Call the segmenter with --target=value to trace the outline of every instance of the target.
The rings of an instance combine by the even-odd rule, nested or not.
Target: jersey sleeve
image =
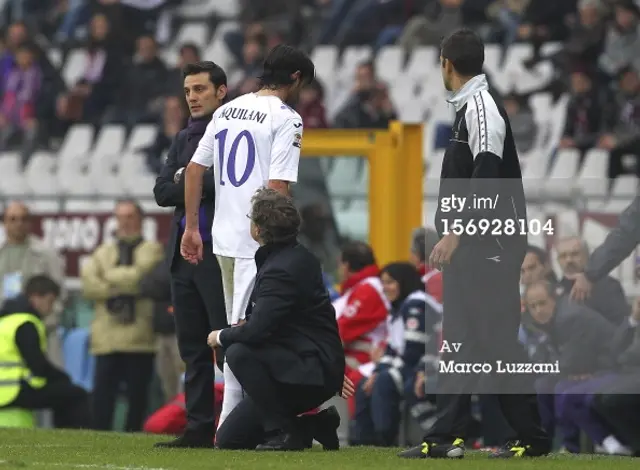
[[[303,130],[303,124],[300,116],[295,116],[297,117],[288,119],[278,128],[272,145],[271,160],[269,175],[269,180],[280,180],[290,182],[297,182]]]
[[[191,159],[192,162],[207,168],[214,166],[215,156],[215,118],[213,118],[207,126],[204,134],[200,141],[196,150]]]

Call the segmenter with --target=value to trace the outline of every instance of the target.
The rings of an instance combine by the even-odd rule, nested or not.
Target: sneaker
[[[460,459],[464,457],[465,448],[463,439],[459,438],[454,440],[452,444],[440,444],[424,442],[420,445],[406,450],[398,454],[399,457],[409,459],[440,458],[449,458]]]
[[[537,457],[546,455],[550,452],[537,449],[530,445],[525,444],[519,440],[514,440],[508,442],[495,452],[489,455],[490,458],[512,458],[533,457]]]

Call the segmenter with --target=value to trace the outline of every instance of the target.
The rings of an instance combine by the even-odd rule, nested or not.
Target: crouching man
[[[50,278],[44,275],[37,275],[28,280],[24,288],[24,294],[5,302],[0,311],[0,408],[19,408],[31,410],[50,409],[54,410],[54,425],[58,428],[90,428],[90,411],[88,395],[83,389],[74,385],[66,373],[54,366],[47,358],[47,336],[44,320],[54,311],[54,304],[60,293],[60,286]]]
[[[345,357],[339,335],[335,312],[324,284],[320,263],[313,254],[296,241],[301,219],[291,199],[271,189],[261,189],[255,195],[250,216],[252,237],[261,245],[255,254],[257,277],[244,324],[211,333],[207,342],[211,347],[222,346],[225,350],[227,362],[245,392],[245,397],[231,413],[218,431],[216,445],[223,448],[254,448],[258,450],[302,450],[310,446],[313,437],[327,449],[337,450],[338,446],[336,430],[340,422],[336,410],[331,408],[315,415],[299,416],[318,407],[345,388],[341,395],[348,396],[353,393],[353,384],[344,381]]]

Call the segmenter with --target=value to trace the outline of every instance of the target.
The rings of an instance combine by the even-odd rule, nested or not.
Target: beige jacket
[[[163,258],[163,246],[156,242],[144,241],[134,249],[133,266],[117,266],[119,255],[117,241],[99,246],[82,267],[81,272],[82,289],[84,297],[95,302],[95,311],[91,329],[91,352],[95,355],[102,355],[114,353],[142,353],[155,352],[155,336],[152,323],[153,313],[153,301],[143,297],[136,301],[135,322],[131,324],[120,323],[107,309],[106,302],[109,298],[119,295],[135,295],[139,293],[139,284],[142,277],[154,268]]]

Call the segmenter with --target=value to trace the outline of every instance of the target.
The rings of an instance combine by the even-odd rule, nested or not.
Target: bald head
[[[30,213],[28,207],[23,203],[19,201],[15,201],[8,204],[5,211],[3,220],[8,244],[9,243],[23,243],[29,234],[30,230]]]

